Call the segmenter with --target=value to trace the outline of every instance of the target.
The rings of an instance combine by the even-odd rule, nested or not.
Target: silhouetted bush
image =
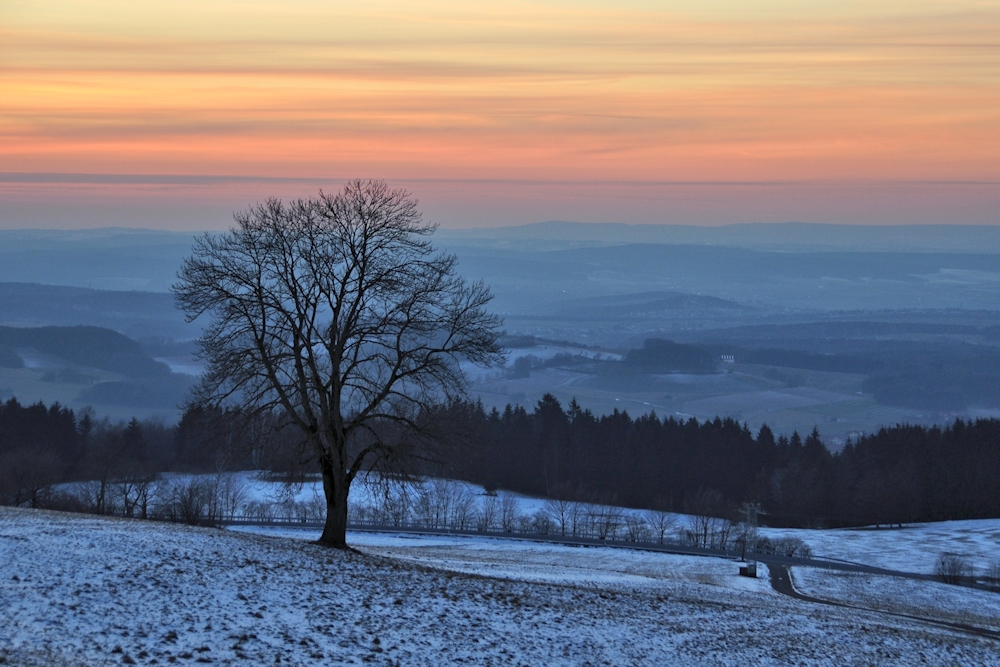
[[[969,580],[973,574],[973,569],[971,563],[964,557],[959,555],[947,553],[941,553],[936,564],[935,573],[944,583],[953,584],[961,584]]]

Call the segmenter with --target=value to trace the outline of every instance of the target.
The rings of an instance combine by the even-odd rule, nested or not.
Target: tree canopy
[[[277,411],[302,434],[306,454],[316,461],[323,478],[328,510],[322,543],[344,547],[349,486],[363,469],[398,456],[403,438],[418,428],[417,415],[428,406],[464,396],[467,384],[460,363],[488,365],[501,360],[500,319],[486,310],[492,294],[482,282],[469,283],[457,274],[455,256],[438,252],[428,239],[436,227],[423,222],[415,200],[406,191],[389,189],[384,182],[355,180],[336,193],[286,203],[273,199],[235,215],[236,225],[227,234],[201,236],[183,265],[173,292],[190,321],[205,314],[210,319],[198,344],[208,367],[194,400],[203,405],[235,404],[253,412]]]

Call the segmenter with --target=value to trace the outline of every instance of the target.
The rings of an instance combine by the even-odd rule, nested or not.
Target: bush
[[[1000,590],[1000,560],[992,562],[987,568],[984,575],[985,581],[985,585],[992,590]]]
[[[960,584],[966,581],[972,577],[973,571],[971,563],[964,557],[956,554],[942,553],[937,561],[935,574],[945,583],[952,584]]]
[[[812,558],[812,553],[811,548],[799,538],[789,537],[770,539],[766,537],[758,537],[756,544],[756,553],[773,554],[789,557],[804,558]]]
[[[218,484],[211,480],[193,478],[182,482],[176,482],[163,489],[162,503],[159,507],[159,518],[190,525],[211,526],[220,527],[223,517],[223,505]]]

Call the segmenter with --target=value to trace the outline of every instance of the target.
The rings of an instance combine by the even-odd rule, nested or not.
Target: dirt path
[[[791,581],[788,566],[778,563],[764,561],[770,573],[770,581],[773,589],[779,593],[806,602],[888,615],[942,627],[968,634],[1000,641],[1000,632],[993,630],[956,622],[952,622],[900,613],[868,608],[824,599],[802,594],[795,589]]]

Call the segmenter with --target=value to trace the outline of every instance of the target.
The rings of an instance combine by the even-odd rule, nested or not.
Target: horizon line
[[[398,177],[373,179],[389,182],[443,184],[517,185],[564,186],[603,185],[649,187],[663,186],[684,187],[791,187],[889,185],[927,185],[986,187],[1000,185],[1000,180],[950,179],[820,179],[800,180],[784,179],[762,180],[669,180],[559,179],[419,178]],[[333,182],[348,182],[358,177],[298,177],[227,174],[143,174],[67,172],[0,172],[0,183],[44,184],[49,183],[126,185],[208,185],[232,183],[248,183],[329,184]]]

